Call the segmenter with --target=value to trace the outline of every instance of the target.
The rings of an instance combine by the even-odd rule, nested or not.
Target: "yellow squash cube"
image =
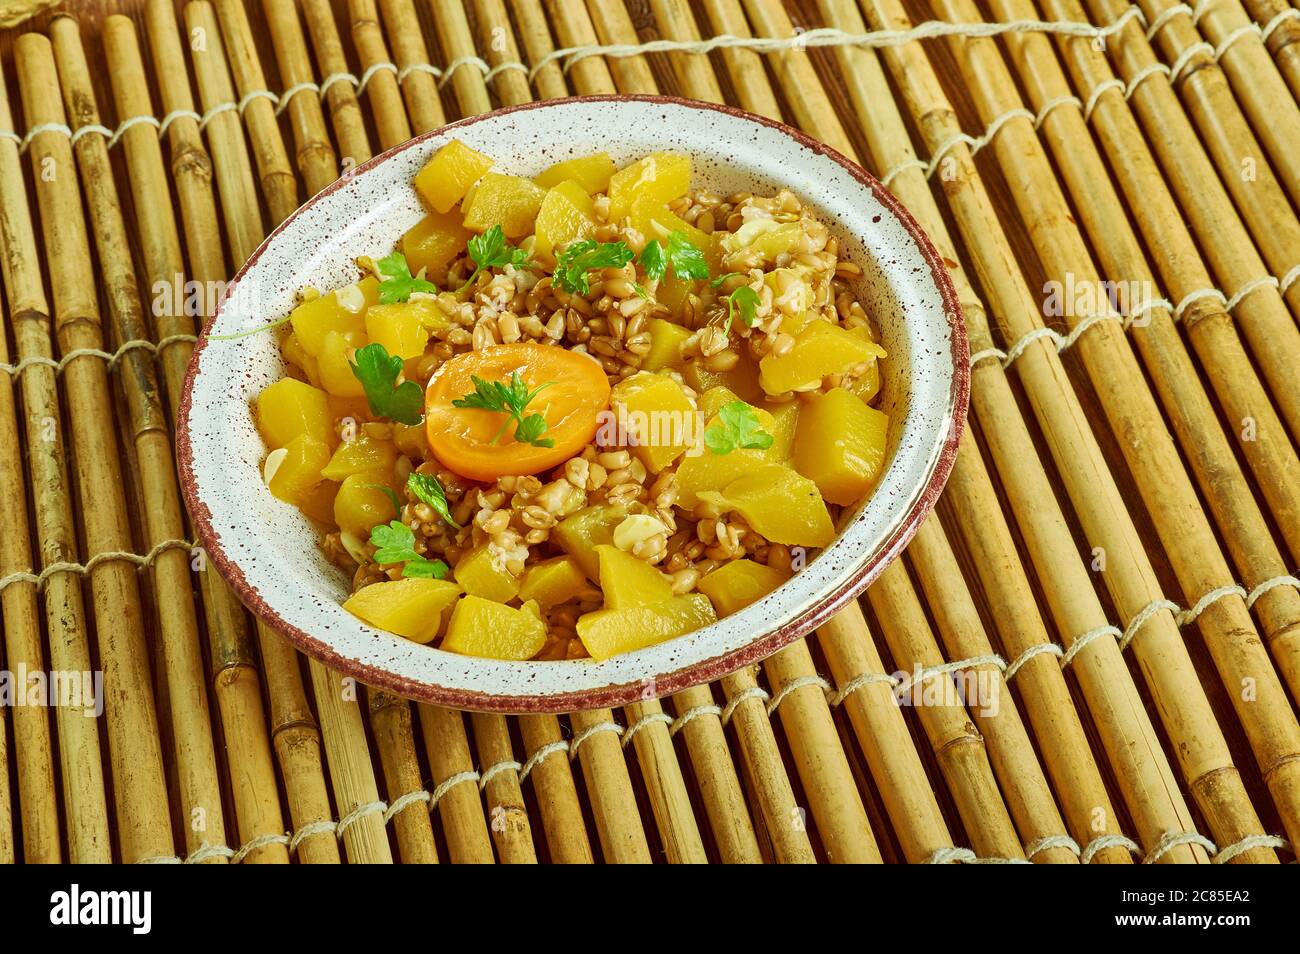
[[[295,336],[306,353],[313,356],[319,356],[326,335],[332,330],[344,335],[364,333],[364,314],[367,308],[378,301],[378,280],[371,275],[359,281],[301,303],[291,313],[290,322]]]
[[[708,421],[716,417],[721,408],[726,405],[740,399],[732,390],[724,385],[715,385],[698,394],[697,400],[698,408]]]
[[[352,440],[341,442],[322,472],[324,478],[341,482],[353,475],[360,475],[372,482],[392,486],[395,480],[394,474],[397,452],[392,442],[373,438],[359,429]]]
[[[644,561],[614,546],[605,544],[596,547],[599,565],[600,584],[604,597],[604,604],[606,609],[620,609],[664,603],[672,598],[671,584],[662,572]]]
[[[364,398],[365,392],[364,387],[352,370],[352,355],[357,347],[365,344],[364,335],[351,332],[345,334],[331,330],[325,335],[317,361],[321,385],[330,395],[347,398]]]
[[[305,350],[295,334],[291,330],[281,342],[281,352],[286,361],[292,366],[302,371],[306,380],[314,386],[321,387],[321,379],[318,361]]]
[[[660,318],[652,318],[647,325],[651,339],[650,350],[643,356],[641,366],[644,370],[655,371],[667,368],[680,368],[682,364],[681,345],[692,335],[689,329]]]
[[[467,146],[458,140],[453,140],[446,145],[441,147],[414,178],[414,187],[428,207],[437,213],[446,213],[466,195],[467,190],[492,167],[493,159]]]
[[[797,471],[815,482],[825,500],[842,505],[854,504],[870,489],[880,474],[885,458],[888,423],[888,415],[868,406],[855,396],[842,388],[836,388],[811,399],[800,413],[793,449],[793,462]]]
[[[681,317],[683,313],[690,294],[696,293],[700,282],[692,280],[678,278],[669,271],[659,282],[654,293],[656,302],[666,307],[671,315],[675,317]]]
[[[467,243],[473,233],[462,225],[460,213],[450,211],[445,213],[431,212],[402,235],[398,247],[405,257],[412,275],[419,274],[422,268],[426,279],[439,283],[444,280],[449,266],[458,257],[466,251]]]
[[[287,446],[289,442],[299,435],[306,435],[329,446],[337,442],[332,427],[333,420],[325,391],[292,378],[284,378],[262,389],[256,400],[259,431],[267,445],[273,449]]]
[[[389,304],[378,304],[368,309],[365,318],[366,333],[372,343],[382,344],[390,355],[397,355],[404,360],[422,355],[429,339],[431,328],[439,328],[447,325],[447,319],[435,301],[428,299],[417,299],[411,301]]]
[[[731,614],[760,599],[777,588],[788,579],[788,575],[772,567],[747,559],[739,559],[727,563],[706,575],[698,584],[698,589],[709,597],[716,611],[723,616]]]
[[[682,232],[688,241],[704,252],[710,242],[710,236],[687,222],[656,200],[645,197],[636,200],[629,211],[628,216],[631,226],[639,231],[647,241],[654,239],[665,245],[673,232]]]
[[[440,648],[446,651],[475,657],[523,661],[531,658],[541,651],[546,641],[547,629],[536,609],[536,604],[527,604],[519,610],[469,593],[456,603]]]
[[[605,192],[608,188],[611,176],[615,173],[615,165],[607,152],[600,152],[588,156],[567,160],[553,164],[536,177],[534,181],[543,188],[550,189],[562,182],[568,180],[576,181],[589,195]]]
[[[465,554],[456,564],[454,576],[466,593],[499,603],[507,603],[520,593],[520,580],[508,571],[498,553],[494,553],[489,543],[484,543]]]
[[[811,322],[797,335],[794,347],[781,356],[769,355],[760,361],[760,383],[767,394],[780,394],[821,382],[826,376],[845,371],[853,366],[877,357],[885,357],[885,351],[880,346],[830,322],[817,320]]]
[[[357,591],[343,605],[344,609],[373,626],[399,635],[418,643],[428,643],[439,633],[444,612],[460,594],[460,588],[451,581],[419,578],[404,578],[398,580],[373,583]]]
[[[749,449],[736,449],[725,455],[717,455],[705,449],[700,455],[684,457],[677,467],[678,505],[687,508],[693,508],[701,501],[701,494],[719,493],[735,480],[754,469],[767,463],[761,451]]]
[[[390,497],[368,474],[352,474],[342,481],[333,503],[334,521],[341,531],[349,532],[363,540],[367,540],[373,527],[380,524],[386,524],[400,516],[395,511]]]
[[[643,648],[694,631],[717,620],[716,614],[708,598],[701,593],[690,593],[659,604],[621,609],[604,609],[583,615],[577,622],[577,633],[589,655],[598,660]]]
[[[611,396],[611,407],[617,408],[623,425],[637,444],[632,450],[650,473],[657,473],[673,462],[691,446],[698,430],[697,411],[680,384],[671,377],[651,371],[641,371],[627,378],[614,387]]]
[[[771,418],[765,420],[764,430],[773,435],[774,440],[772,445],[762,452],[764,458],[773,463],[788,462],[792,456],[795,437],[801,406],[799,400],[768,404],[765,409]]]
[[[590,585],[581,567],[573,557],[565,555],[546,560],[528,567],[522,579],[518,595],[522,601],[534,600],[544,609],[569,601],[587,589]]]
[[[550,257],[555,248],[563,246],[576,239],[589,238],[594,234],[596,227],[592,199],[579,183],[566,179],[547,191],[537,214],[534,228],[536,238],[534,248],[539,255]]]
[[[285,453],[267,485],[277,499],[299,506],[322,479],[321,470],[329,462],[329,449],[326,444],[305,434],[300,434],[289,442],[284,448]]]
[[[716,387],[725,387],[732,391],[736,396],[750,404],[757,404],[765,394],[760,384],[758,364],[747,358],[740,361],[731,371],[719,372],[710,371],[699,361],[692,361],[687,364],[683,372],[683,379],[698,395]]]
[[[552,531],[551,538],[576,561],[591,582],[599,582],[599,565],[595,547],[599,545],[613,543],[613,530],[628,516],[629,508],[623,505],[600,504],[582,509],[560,521]]]
[[[300,510],[311,519],[329,527],[334,527],[334,503],[339,487],[338,483],[328,480],[322,480],[311,488],[297,504]]]
[[[466,198],[463,210],[465,227],[482,233],[494,225],[500,225],[505,236],[514,239],[520,238],[532,232],[546,192],[531,181],[518,176],[490,172],[482,178]]]
[[[751,470],[727,485],[721,493],[703,492],[702,499],[714,500],[726,508],[739,512],[754,531],[772,542],[793,546],[824,547],[834,540],[835,532],[828,510],[816,484],[810,479],[783,465],[769,464]]]
[[[616,221],[629,214],[633,203],[641,198],[661,205],[687,194],[691,181],[691,161],[688,156],[666,153],[652,153],[616,172],[610,178],[608,189],[610,204],[609,220]]]

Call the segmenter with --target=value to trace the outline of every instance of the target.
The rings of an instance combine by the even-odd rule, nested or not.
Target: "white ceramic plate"
[[[316,530],[295,508],[273,498],[260,477],[265,450],[249,402],[286,371],[273,334],[199,343],[189,370],[178,429],[178,457],[184,493],[209,557],[247,606],[299,648],[361,681],[418,699],[466,709],[505,711],[560,711],[616,705],[702,683],[765,657],[815,627],[864,589],[907,542],[936,499],[950,470],[966,411],[969,353],[956,297],[938,253],[898,202],[856,164],[788,127],[725,107],[660,97],[590,97],[520,106],[456,123],[406,143],[350,171],[278,227],[228,286],[207,333],[217,335],[244,330],[289,313],[302,286],[334,287],[354,280],[357,255],[383,256],[424,213],[410,180],[436,150],[454,137],[493,157],[502,171],[532,176],[554,162],[603,150],[621,164],[656,150],[691,154],[696,184],[721,191],[789,189],[813,207],[839,238],[841,250],[864,270],[858,291],[890,355],[882,364],[882,408],[891,418],[887,466],[873,495],[843,524],[841,535],[800,573],[766,598],[695,633],[604,661],[507,662],[454,655],[370,627],[340,608],[350,581],[320,553]]]

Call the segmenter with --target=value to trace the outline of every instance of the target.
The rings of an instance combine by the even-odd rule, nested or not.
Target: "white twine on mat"
[[[813,674],[797,677],[784,684],[768,702],[766,708],[769,717],[775,714],[784,700],[794,692],[802,688],[813,686],[822,689],[823,695],[828,695],[834,691],[830,683],[820,675]]]
[[[1180,3],[1164,10],[1152,20],[1146,32],[1147,41],[1152,41],[1163,27],[1176,17],[1183,15],[1193,16],[1193,9],[1186,4]]]
[[[173,549],[193,550],[198,544],[191,541],[176,539],[159,542],[143,555],[128,551],[103,551],[94,555],[84,563],[61,561],[49,564],[38,573],[34,573],[29,570],[17,571],[0,578],[0,593],[9,586],[19,583],[28,583],[43,586],[50,577],[62,573],[71,573],[82,576],[90,575],[100,564],[112,561],[125,561],[133,564],[138,568],[148,567],[163,553]]]
[[[1261,32],[1261,38],[1262,42],[1267,43],[1273,33],[1288,19],[1300,19],[1300,9],[1291,7],[1274,16],[1263,28]]]
[[[1056,643],[1047,642],[1029,646],[1016,657],[1012,662],[1007,665],[1003,675],[1004,680],[1009,683],[1024,665],[1037,656],[1045,654],[1055,656],[1059,661],[1065,654],[1063,649]]]
[[[862,673],[847,682],[843,687],[828,698],[829,704],[833,707],[837,707],[860,689],[868,685],[883,684],[890,686],[891,690],[895,690],[900,682],[899,679],[889,674],[881,673]]]
[[[1035,856],[1046,851],[1063,848],[1070,851],[1078,858],[1081,854],[1081,849],[1077,842],[1066,834],[1044,836],[1034,841],[1024,847],[1026,858],[1032,861]]]
[[[1157,863],[1164,855],[1178,847],[1185,845],[1198,845],[1211,855],[1217,854],[1217,846],[1208,838],[1196,832],[1166,832],[1160,839],[1155,848],[1143,858],[1141,863],[1145,865]]]
[[[156,354],[172,344],[197,342],[197,337],[190,334],[178,334],[163,337],[156,342],[144,339],[133,339],[125,342],[112,352],[91,348],[82,348],[70,350],[58,360],[44,356],[29,356],[14,364],[0,363],[0,370],[16,377],[29,367],[38,366],[53,368],[56,373],[61,373],[69,363],[79,358],[91,356],[103,359],[108,363],[109,371],[113,370],[123,356],[132,350],[144,350]]]
[[[1080,856],[1080,862],[1085,865],[1090,864],[1098,853],[1109,848],[1119,847],[1127,850],[1136,855],[1141,856],[1141,846],[1131,839],[1121,834],[1109,834],[1099,836],[1088,843],[1084,848]]]
[[[658,723],[667,725],[671,727],[673,719],[670,715],[664,712],[652,712],[643,716],[627,728],[623,734],[621,742],[623,748],[627,748],[637,733],[649,725]]]
[[[430,797],[429,806],[431,812],[442,799],[456,786],[466,783],[477,783],[480,779],[479,772],[468,770],[454,774],[436,786]]]
[[[587,740],[598,733],[607,732],[612,732],[617,736],[621,736],[624,731],[623,727],[614,721],[603,721],[587,727],[576,733],[569,745],[569,755],[570,761],[577,759],[580,748]]]
[[[736,708],[742,703],[751,699],[755,699],[765,702],[771,697],[762,687],[752,686],[736,694],[728,701],[721,714],[721,720],[724,726],[729,724]]]
[[[538,765],[551,755],[568,751],[570,745],[563,740],[552,742],[538,748],[525,762],[520,772],[520,784],[527,779],[534,769]]]
[[[670,726],[670,735],[674,737],[692,721],[702,716],[709,715],[721,718],[722,708],[712,703],[692,707],[688,709],[675,719]]]
[[[511,759],[498,762],[492,765],[483,771],[479,780],[479,786],[480,790],[485,790],[490,781],[496,776],[503,773],[512,771],[517,773],[521,770],[522,766],[519,762]]]

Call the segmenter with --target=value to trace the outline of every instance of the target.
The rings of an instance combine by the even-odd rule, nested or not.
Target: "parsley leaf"
[[[362,485],[365,489],[374,489],[384,493],[394,508],[395,516],[400,518],[402,509],[396,493],[392,488],[383,484],[371,483],[367,483]]]
[[[690,242],[682,231],[675,231],[670,234],[667,247],[667,257],[677,278],[691,280],[708,279],[709,269],[702,250]]]
[[[426,578],[442,579],[449,573],[449,567],[441,560],[430,560],[415,552],[415,540],[413,531],[399,520],[395,520],[387,525],[377,525],[371,529],[370,541],[377,549],[374,555],[375,562],[383,564],[404,563],[402,575],[408,578]]]
[[[375,263],[382,279],[378,291],[380,303],[385,304],[401,303],[407,301],[413,292],[437,293],[437,288],[433,283],[411,275],[405,256],[399,252],[394,252]]]
[[[451,527],[459,529],[460,525],[452,517],[444,489],[435,476],[412,472],[408,477],[406,485],[407,489],[419,499],[433,509]]]
[[[503,268],[507,265],[518,267],[531,267],[526,250],[509,245],[500,225],[494,225],[483,233],[472,237],[467,242],[467,253],[476,266],[474,271],[462,286],[462,290],[471,285],[481,272],[489,268]]]
[[[625,266],[634,256],[633,250],[623,241],[600,243],[587,239],[570,242],[557,256],[557,265],[553,275],[553,283],[563,291],[585,295],[590,293],[588,272],[593,269],[613,268]]]
[[[400,357],[389,354],[383,345],[375,342],[357,350],[350,365],[354,376],[362,383],[371,413],[409,425],[420,424],[424,396],[419,384],[408,380],[398,385],[397,380],[403,369],[403,362]]]
[[[545,417],[537,412],[524,416],[524,410],[537,394],[555,382],[546,382],[530,391],[516,370],[508,383],[503,381],[485,381],[475,376],[470,376],[476,390],[452,401],[453,406],[461,408],[481,409],[508,414],[508,418],[491,441],[495,444],[512,420],[516,426],[514,436],[516,441],[542,447],[554,447],[554,439],[542,437],[548,426]]]
[[[734,271],[732,272],[728,272],[718,276],[710,282],[710,287],[715,289],[721,286],[727,279],[743,273]]]
[[[738,448],[763,450],[770,447],[774,441],[774,436],[763,430],[754,407],[741,400],[734,400],[719,409],[718,416],[720,423],[705,429],[704,441],[709,450],[716,455],[725,455]]]
[[[724,298],[727,304],[728,311],[726,321],[724,325],[724,332],[729,333],[735,316],[738,312],[742,321],[746,327],[752,327],[757,320],[756,309],[760,302],[759,294],[747,285],[742,285]]]
[[[660,280],[665,276],[668,263],[663,246],[657,239],[651,239],[644,247],[638,260],[647,278],[654,280]]]

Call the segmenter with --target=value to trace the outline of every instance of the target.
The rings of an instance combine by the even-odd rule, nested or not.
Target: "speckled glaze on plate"
[[[342,609],[349,581],[320,554],[317,531],[295,508],[273,498],[260,477],[265,450],[249,402],[286,371],[273,334],[228,341],[201,340],[190,364],[178,425],[178,458],[184,495],[209,558],[247,606],[298,648],[362,682],[428,702],[470,710],[557,712],[611,706],[667,694],[755,663],[816,627],[864,589],[906,544],[937,498],[952,466],[967,407],[968,350],[957,300],[940,257],[913,219],[878,182],[849,160],[791,128],[727,107],[671,98],[618,96],[579,98],[520,106],[462,121],[412,140],[355,168],[305,205],[272,233],[228,286],[206,333],[227,335],[286,315],[303,285],[329,288],[355,280],[357,255],[382,256],[424,212],[409,182],[431,155],[453,137],[492,156],[502,171],[531,176],[556,161],[605,150],[621,165],[650,151],[680,151],[694,158],[695,184],[723,191],[789,189],[812,206],[840,240],[842,251],[865,270],[858,291],[887,351],[879,405],[891,418],[887,468],[867,503],[841,521],[841,535],[790,581],[760,601],[695,633],[604,661],[505,662],[454,655],[370,627]]]

